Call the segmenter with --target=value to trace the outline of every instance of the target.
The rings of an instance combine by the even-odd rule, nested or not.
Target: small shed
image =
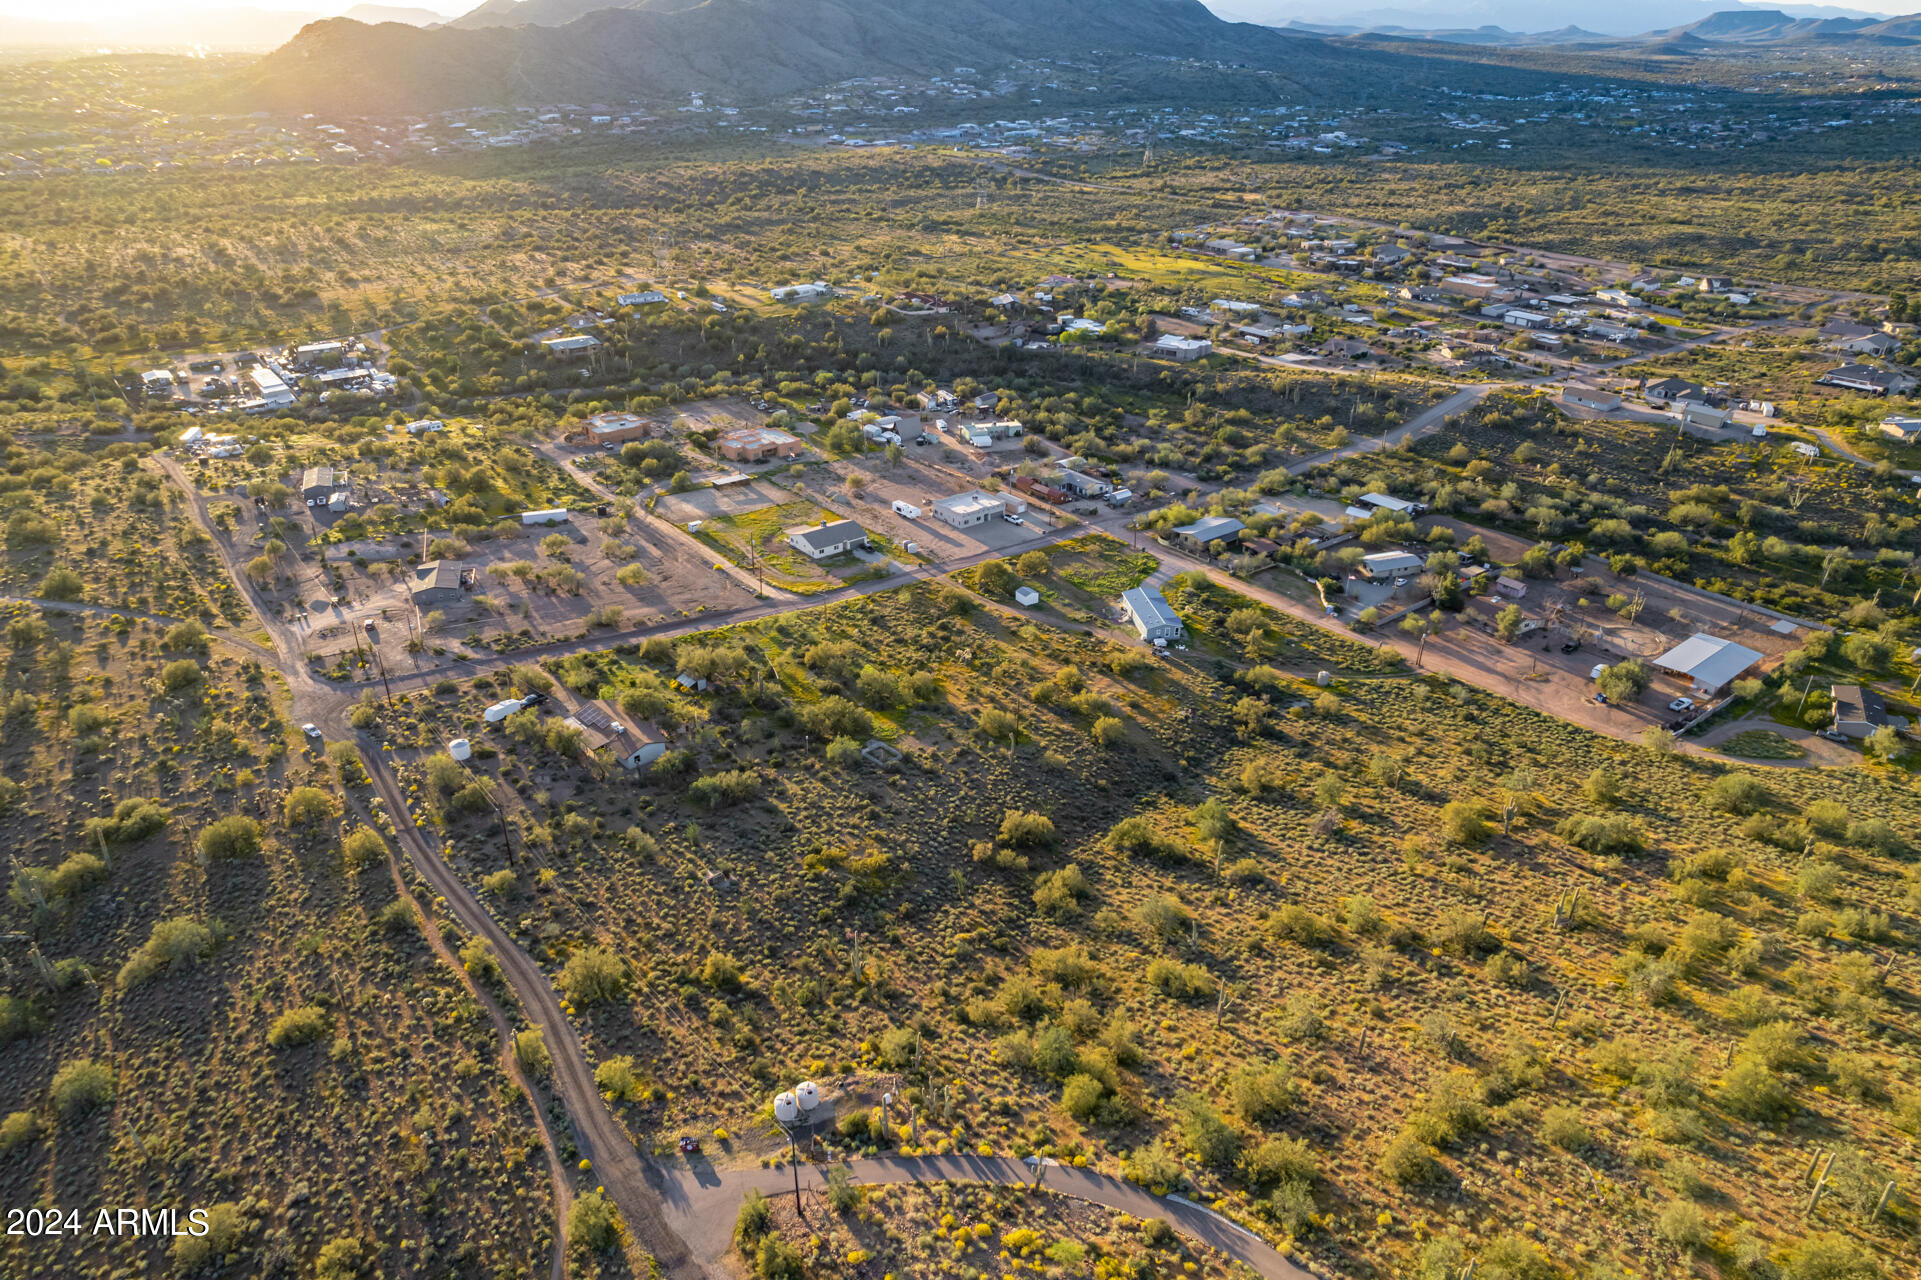
[[[1017,588],[1014,594],[1015,602],[1024,607],[1036,607],[1040,602],[1041,598],[1039,592],[1030,586],[1023,585]]]

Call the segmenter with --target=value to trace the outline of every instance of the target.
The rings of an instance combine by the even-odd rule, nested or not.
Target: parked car
[[[1006,522],[1017,525],[1024,525],[1024,518],[1017,514],[1003,512],[1002,517]]]
[[[701,1144],[698,1138],[690,1136],[682,1136],[678,1142],[678,1150],[680,1154],[685,1155],[699,1154],[701,1150]]]
[[[322,741],[324,736],[318,726],[312,723],[305,723],[301,727],[303,733],[309,740],[317,743]]]
[[[1693,710],[1697,704],[1689,697],[1680,697],[1671,701],[1668,705],[1668,710],[1675,712],[1687,712]]]
[[[1565,654],[1577,652],[1582,646],[1578,640],[1565,642],[1561,646],[1561,652]]]

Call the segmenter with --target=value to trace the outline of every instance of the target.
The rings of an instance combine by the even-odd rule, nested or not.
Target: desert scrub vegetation
[[[1179,1235],[1162,1218],[1141,1219],[1044,1190],[1030,1195],[1018,1189],[962,1183],[925,1186],[874,1186],[826,1213],[810,1212],[805,1222],[795,1216],[792,1197],[750,1198],[739,1211],[734,1244],[748,1270],[757,1276],[830,1274],[854,1266],[872,1266],[878,1274],[933,1275],[1020,1265],[1051,1273],[1086,1274],[1104,1278],[1172,1274],[1219,1280],[1249,1275],[1247,1269],[1218,1250]]]
[[[25,633],[0,632],[12,710],[0,738],[1,826],[16,853],[0,903],[0,930],[32,944],[0,977],[0,1200],[37,1203],[50,1179],[83,1174],[103,1202],[161,1201],[213,1209],[222,1247],[246,1273],[312,1274],[329,1241],[353,1236],[365,1265],[391,1271],[539,1272],[552,1250],[553,1206],[534,1117],[499,1069],[491,1024],[419,930],[392,926],[413,916],[386,873],[341,850],[385,847],[374,828],[348,829],[335,774],[289,753],[283,696],[262,670],[218,643],[200,649],[192,695],[150,706],[145,691],[186,638],[168,624],[34,613]],[[83,1235],[36,1241],[0,1237],[0,1271],[106,1279],[119,1270],[168,1275],[212,1258],[164,1238],[116,1243]],[[111,752],[76,751],[89,738],[116,743]]]
[[[1527,1259],[1495,1224],[1534,1221],[1554,1258],[1680,1257],[1690,1234],[1660,1223],[1668,1164],[1692,1161],[1732,1204],[1703,1203],[1717,1234],[1748,1221],[1761,1251],[1784,1257],[1811,1232],[1838,1231],[1886,1263],[1905,1247],[1907,1210],[1871,1221],[1834,1199],[1797,1218],[1811,1125],[1840,1126],[1863,1152],[1903,1141],[1903,1089],[1873,1093],[1875,1074],[1907,1070],[1900,985],[1874,976],[1908,949],[1917,882],[1903,873],[1921,800],[1893,773],[1740,770],[1606,740],[1447,681],[1382,667],[1339,686],[1337,714],[1315,712],[1299,690],[1335,653],[1271,653],[1260,681],[1203,651],[1141,666],[1104,638],[978,609],[958,612],[939,586],[924,585],[675,641],[744,655],[705,693],[656,693],[677,654],[618,649],[567,661],[570,684],[587,696],[661,698],[678,735],[671,761],[630,779],[475,723],[483,697],[411,702],[398,733],[424,747],[466,734],[495,749],[469,765],[506,807],[515,844],[538,852],[543,869],[504,902],[557,982],[590,950],[620,961],[624,989],[572,1012],[618,1113],[644,1145],[691,1127],[745,1133],[794,1064],[857,1091],[871,1072],[901,1073],[890,1144],[1056,1156],[1210,1197],[1238,1219],[1337,1270],[1420,1266],[1419,1221],[1469,1255]],[[870,718],[863,729],[904,752],[899,763],[821,762],[835,728],[808,715],[833,698]],[[511,868],[493,815],[440,813],[473,883]],[[866,671],[937,679],[938,698],[862,706],[858,685]],[[1072,700],[1091,693],[1129,722],[1130,748],[1102,747]],[[717,820],[694,778],[751,772],[759,785]],[[1793,1056],[1748,1032],[1784,1020],[1817,1030]],[[858,1151],[881,1145],[878,1116],[866,1110],[835,1142]],[[990,712],[1019,727],[1005,736],[979,731]],[[697,938],[661,921],[702,919]],[[1239,703],[1262,711],[1252,734]]]

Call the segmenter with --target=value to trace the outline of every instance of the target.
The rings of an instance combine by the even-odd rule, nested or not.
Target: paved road
[[[1212,1211],[1183,1200],[1158,1197],[1128,1181],[1089,1170],[1050,1164],[1043,1172],[1043,1188],[1141,1217],[1160,1217],[1181,1232],[1247,1264],[1267,1280],[1312,1280],[1310,1274],[1259,1238]],[[669,1216],[702,1259],[717,1260],[726,1255],[740,1202],[751,1187],[771,1196],[793,1189],[793,1168],[751,1168],[717,1169],[705,1162],[671,1168],[659,1186]],[[1034,1183],[1034,1169],[1019,1159],[955,1154],[942,1156],[894,1156],[852,1160],[847,1166],[858,1184],[964,1182],[1018,1185]],[[802,1189],[819,1192],[826,1185],[823,1166],[807,1165],[801,1168]],[[816,1195],[808,1212],[827,1212]]]

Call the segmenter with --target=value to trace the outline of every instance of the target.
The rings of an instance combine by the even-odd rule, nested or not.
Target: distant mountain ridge
[[[432,30],[331,20],[314,23],[230,83],[234,105],[358,115],[413,114],[478,106],[674,100],[700,91],[743,101],[761,100],[862,76],[943,72],[960,65],[988,69],[1028,58],[1081,59],[1111,54],[1212,60],[1273,68],[1298,101],[1335,76],[1353,75],[1364,92],[1371,69],[1360,54],[1270,28],[1224,22],[1197,0],[811,0],[632,0],[627,6],[569,14],[590,0],[488,0],[479,8]]]
[[[1285,29],[1336,38],[1472,44],[1511,48],[1566,46],[1591,49],[1633,49],[1652,53],[1688,55],[1708,53],[1727,45],[1753,48],[1812,44],[1899,47],[1921,43],[1921,14],[1884,18],[1795,16],[1779,10],[1742,9],[1718,11],[1691,23],[1624,36],[1599,33],[1572,26],[1548,32],[1516,32],[1493,24],[1470,28],[1421,28],[1389,24],[1370,26],[1331,26],[1293,21]]]

